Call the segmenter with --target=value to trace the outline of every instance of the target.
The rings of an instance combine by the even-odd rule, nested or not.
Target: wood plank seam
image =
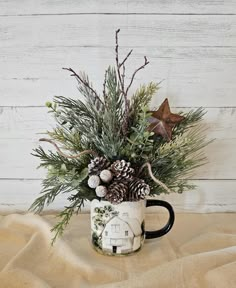
[[[84,15],[133,15],[140,15],[167,16],[172,16],[170,15],[176,16],[180,15],[181,16],[235,16],[236,14],[236,13],[163,13],[155,13],[148,12],[144,13],[138,12],[137,13],[133,12],[123,12],[118,13],[112,12],[80,12],[82,13],[76,12],[78,13],[41,13],[23,14],[25,13],[19,14],[0,14],[0,17],[15,17],[40,16],[65,16]]]

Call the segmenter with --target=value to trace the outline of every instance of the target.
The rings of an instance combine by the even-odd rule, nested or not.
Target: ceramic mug
[[[144,242],[144,239],[148,239],[157,238],[162,236],[169,232],[173,225],[174,224],[175,216],[172,206],[166,201],[153,199],[143,200],[135,202],[124,202],[114,205],[107,201],[92,200],[91,205],[91,229],[92,245],[100,253],[108,255],[127,255],[138,251],[142,246]],[[155,231],[145,231],[145,209],[150,206],[160,206],[166,208],[169,213],[169,219],[164,227]]]

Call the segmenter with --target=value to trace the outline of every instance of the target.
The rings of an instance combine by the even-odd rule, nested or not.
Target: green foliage
[[[122,156],[126,159],[134,163],[134,167],[137,164],[141,163],[148,160],[150,153],[152,153],[154,140],[152,138],[154,137],[152,137],[154,133],[152,132],[147,131],[147,129],[150,123],[149,123],[148,119],[149,119],[151,115],[148,111],[147,107],[144,106],[139,108],[143,110],[141,110],[136,116],[137,121],[135,127],[131,127],[131,132],[129,136],[126,140],[127,140],[122,151]]]
[[[173,130],[173,140],[174,140],[176,136],[181,135],[185,132],[190,128],[191,128],[200,122],[203,118],[203,117],[206,113],[205,109],[201,107],[194,110],[190,110],[190,111],[186,113],[180,112],[179,114],[185,117],[185,119],[178,124]]]
[[[118,157],[120,151],[122,147],[123,141],[124,140],[121,131],[121,127],[124,114],[124,100],[121,93],[115,69],[110,66],[107,71],[107,78],[105,88],[105,97],[104,101],[105,107],[102,116],[103,118],[101,126],[101,133],[97,135],[94,135],[94,144],[99,152],[106,155],[108,158],[112,159]]]
[[[54,99],[55,102],[59,107],[55,114],[56,121],[61,128],[69,133],[72,131],[77,134],[80,139],[80,144],[81,148],[85,149],[94,148],[93,142],[89,140],[92,139],[101,132],[102,118],[102,114],[94,107],[90,107],[89,103],[83,103],[80,99],[73,100],[75,99],[68,98],[61,96],[56,96]]]
[[[52,245],[54,244],[58,236],[62,236],[63,233],[65,229],[69,223],[71,218],[73,215],[74,214],[79,212],[84,205],[84,199],[79,197],[79,195],[72,195],[70,199],[68,199],[72,201],[72,203],[61,212],[59,214],[57,217],[60,219],[58,223],[50,230],[53,232],[55,232],[55,234],[52,240]]]
[[[185,119],[173,129],[172,141],[168,142],[148,130],[150,123],[150,103],[160,85],[152,82],[147,85],[142,85],[135,93],[129,102],[124,94],[115,68],[109,66],[107,70],[103,88],[103,99],[97,94],[85,73],[78,75],[73,72],[78,82],[78,89],[83,99],[73,99],[61,96],[56,96],[53,102],[46,103],[50,113],[56,118],[56,127],[47,133],[50,139],[58,143],[61,149],[67,150],[69,154],[76,154],[84,150],[90,149],[112,161],[119,159],[124,159],[131,162],[131,166],[138,172],[141,166],[147,162],[151,163],[153,174],[173,191],[181,193],[186,189],[194,188],[187,181],[193,169],[205,163],[206,159],[201,151],[209,143],[205,139],[203,129],[198,125],[205,113],[204,109],[200,108],[185,113],[181,112]],[[34,150],[33,155],[40,159],[40,167],[47,169],[47,176],[42,182],[42,190],[40,195],[29,208],[37,212],[41,212],[45,206],[50,205],[60,193],[68,194],[69,205],[58,215],[59,221],[52,230],[55,234],[53,241],[62,234],[74,213],[78,213],[86,200],[92,200],[97,198],[94,190],[89,188],[87,184],[88,176],[88,167],[91,157],[86,155],[76,159],[71,159],[50,151],[45,152],[40,146]],[[107,218],[115,213],[108,205],[105,209],[96,211],[95,222],[97,229],[101,229]],[[144,179],[150,186],[152,195],[166,192],[151,179],[145,169],[139,177]],[[122,125],[128,110],[128,134],[122,133]]]
[[[81,138],[80,134],[72,129],[69,131],[66,129],[61,128],[63,127],[58,126],[51,131],[47,131],[47,133],[50,137],[50,138],[55,140],[58,142],[62,143],[62,148],[69,151],[76,153],[83,150],[83,148],[81,144]]]
[[[60,96],[55,97],[54,102],[58,108],[55,112],[55,117],[59,126],[51,132],[48,132],[49,136],[58,141],[63,143],[63,147],[71,151],[76,151],[90,148],[101,154],[106,154],[108,158],[114,158],[118,155],[123,143],[121,132],[121,125],[124,113],[124,100],[121,93],[117,79],[116,72],[114,68],[109,67],[107,71],[107,77],[105,93],[104,105],[102,109],[93,103],[97,103],[91,95],[91,91],[84,86],[79,88],[80,92],[83,91],[84,96],[88,93],[85,103],[78,99],[73,99]],[[86,80],[89,83],[88,77]]]
[[[173,191],[181,193],[186,189],[193,188],[190,184],[190,187],[187,180],[191,175],[191,172],[196,168],[206,163],[206,158],[203,152],[201,152],[204,147],[209,144],[209,141],[205,141],[205,137],[204,132],[201,126],[196,126],[193,130],[189,130],[188,132],[183,135],[176,136],[174,141],[164,143],[156,150],[153,158],[151,162],[153,172],[155,176],[163,182]],[[159,194],[165,192],[162,188],[158,186],[152,185],[152,194]]]
[[[80,75],[80,80],[77,76],[76,78],[78,82],[78,89],[81,95],[83,95],[86,102],[88,106],[91,111],[98,111],[103,110],[103,106],[93,91],[97,92],[94,89],[92,92],[91,88],[92,88],[93,90],[93,86],[85,72],[81,72]],[[86,82],[86,86],[85,84]],[[88,87],[92,87],[90,88]]]
[[[132,125],[137,122],[138,122],[138,116],[139,118],[141,112],[143,111],[144,107],[148,107],[154,95],[155,95],[159,88],[159,85],[160,84],[151,82],[147,85],[142,85],[135,93],[132,97],[131,101],[131,105],[130,120],[132,124],[130,125]]]
[[[88,176],[87,161],[83,161],[82,156],[79,160],[77,159],[68,159],[56,153],[49,151],[48,154],[40,147],[35,149],[33,155],[40,158],[41,162],[39,167],[43,167],[47,169],[47,174],[46,178],[42,182],[42,189],[41,194],[33,203],[29,209],[36,212],[40,212],[47,206],[53,202],[57,196],[61,193],[71,193],[76,190],[79,191],[79,195],[84,195],[84,181],[86,182]],[[96,198],[93,190],[86,186],[86,199],[91,199]]]

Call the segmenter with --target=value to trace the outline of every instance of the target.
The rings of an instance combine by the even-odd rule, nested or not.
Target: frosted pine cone
[[[150,192],[150,188],[148,184],[147,185],[143,179],[135,178],[129,183],[129,185],[128,190],[129,188],[128,197],[127,201],[137,201],[141,199],[144,199]]]
[[[105,157],[96,157],[92,160],[91,161],[89,165],[88,164],[88,169],[89,175],[99,175],[101,171],[109,167],[110,163]]]
[[[130,162],[126,162],[125,160],[116,160],[111,166],[111,171],[112,171],[114,175],[116,180],[121,181],[123,180],[128,181],[133,179],[134,173],[134,169],[130,167]]]
[[[118,204],[122,202],[127,196],[126,197],[128,190],[128,186],[121,182],[114,182],[108,187],[108,191],[105,197],[105,199],[113,204]]]

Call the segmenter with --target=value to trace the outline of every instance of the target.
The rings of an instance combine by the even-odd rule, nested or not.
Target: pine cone
[[[111,170],[113,173],[115,177],[115,180],[120,181],[125,180],[125,181],[129,180],[128,181],[133,179],[134,171],[134,169],[130,167],[130,162],[126,162],[125,160],[116,160],[111,166]]]
[[[147,185],[143,179],[135,178],[129,183],[128,190],[129,188],[128,197],[127,201],[137,201],[141,199],[144,199],[150,192],[150,188],[148,184]]]
[[[99,175],[101,171],[109,167],[110,163],[105,157],[96,157],[92,160],[91,160],[90,164],[88,166],[88,171],[89,175]]]
[[[105,197],[105,199],[113,204],[118,204],[122,202],[127,196],[126,197],[128,190],[128,186],[121,182],[114,182],[108,187],[108,191]]]

